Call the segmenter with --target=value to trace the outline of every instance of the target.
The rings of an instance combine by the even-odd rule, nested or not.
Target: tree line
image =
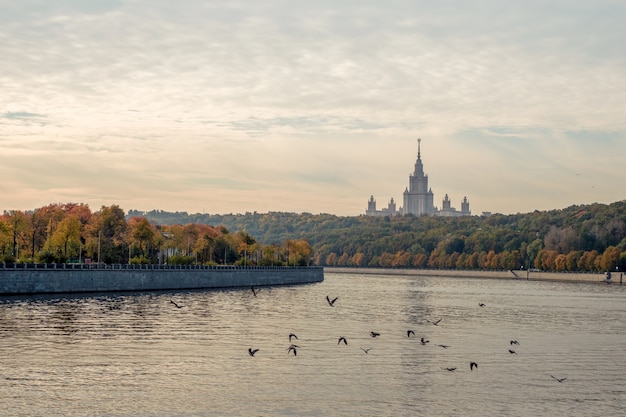
[[[5,211],[0,218],[0,262],[75,262],[262,265],[300,265],[464,269],[508,269],[535,268],[551,271],[610,271],[626,269],[626,201],[609,204],[574,205],[564,209],[507,215],[453,217],[403,216],[379,217],[277,212],[213,215],[155,210],[148,212],[130,210],[127,215],[118,205],[104,206],[94,212],[85,204],[52,204],[30,211]]]
[[[306,240],[289,239],[279,243],[261,244],[252,236],[242,229],[232,233],[226,227],[192,223],[178,224],[157,224],[141,216],[128,216],[118,205],[104,206],[94,212],[85,204],[68,203],[64,204],[52,204],[30,211],[13,210],[4,212],[0,217],[0,262],[54,263],[79,262],[83,263],[98,262],[106,263],[159,264],[245,265],[270,266],[290,265],[297,266],[308,265],[311,260],[312,249]]]
[[[325,266],[384,267],[497,270],[504,269],[537,268],[542,270],[588,272],[626,270],[626,201],[607,204],[575,205],[562,209],[505,215],[454,217],[403,216],[381,217],[358,216],[348,217],[328,214],[292,213],[279,212],[211,215],[160,211],[140,212],[132,209],[130,214],[147,218],[158,224],[220,224],[232,230],[244,230],[261,242],[273,242],[288,239],[304,239],[313,247],[312,264]]]

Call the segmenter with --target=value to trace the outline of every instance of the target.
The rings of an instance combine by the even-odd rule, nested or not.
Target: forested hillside
[[[558,271],[590,271],[623,270],[626,266],[626,201],[609,204],[598,204],[574,206],[563,209],[522,214],[461,217],[457,218],[400,216],[396,217],[343,217],[326,214],[302,214],[275,212],[220,215],[171,213],[161,211],[141,212],[130,210],[128,217],[141,216],[158,225],[189,224],[204,224],[224,227],[232,231],[244,231],[262,244],[273,244],[290,240],[306,240],[313,248],[313,262],[319,265],[478,269],[502,269],[535,268]]]

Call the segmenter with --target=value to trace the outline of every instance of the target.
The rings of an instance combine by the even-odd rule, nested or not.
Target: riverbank
[[[22,264],[10,265],[0,264],[0,295],[15,295],[69,293],[173,290],[201,289],[304,284],[324,281],[324,271],[322,267],[250,267],[228,266],[211,267],[197,266],[122,265],[84,265],[52,264],[48,265],[36,264]]]
[[[559,273],[555,272],[518,270],[488,271],[460,270],[415,269],[379,268],[360,268],[326,267],[324,269],[326,273],[349,273],[360,274],[405,275],[435,277],[449,277],[503,279],[572,282],[606,283],[606,274],[602,273]],[[611,282],[619,285],[623,279],[623,273],[614,273],[611,274]]]

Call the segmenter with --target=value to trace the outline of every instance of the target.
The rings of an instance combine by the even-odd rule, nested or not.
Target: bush
[[[135,265],[139,265],[150,264],[150,260],[143,256],[137,256],[130,259],[130,264]]]
[[[57,261],[55,254],[49,251],[41,251],[37,256],[37,261],[40,263],[44,263],[48,264],[49,263],[53,263]]]
[[[16,261],[16,260],[15,256],[11,255],[5,255],[3,258],[3,260],[4,262],[9,264],[11,263],[15,263]]]
[[[170,265],[191,265],[194,263],[195,259],[194,257],[188,256],[178,255],[174,255],[169,257],[167,263]]]

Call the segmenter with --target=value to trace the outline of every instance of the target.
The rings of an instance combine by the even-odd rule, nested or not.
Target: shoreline
[[[366,274],[391,275],[404,275],[430,277],[463,278],[477,278],[498,279],[519,280],[542,281],[574,282],[597,283],[607,284],[606,273],[582,273],[570,272],[568,273],[556,272],[517,270],[482,271],[470,270],[442,270],[432,269],[378,268],[338,267],[324,267],[324,273],[343,273]],[[623,272],[612,272],[610,283],[621,285],[623,278]]]

